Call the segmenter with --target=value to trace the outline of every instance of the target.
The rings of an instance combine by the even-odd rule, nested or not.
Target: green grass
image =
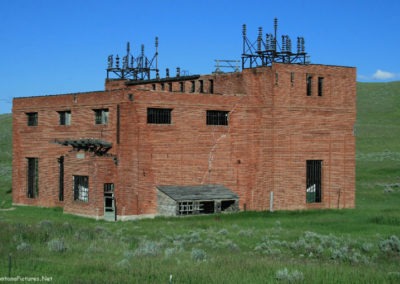
[[[11,276],[50,277],[57,283],[168,283],[172,274],[172,283],[400,283],[400,212],[399,208],[400,200],[400,127],[398,123],[400,114],[400,82],[387,83],[358,83],[358,107],[356,131],[357,145],[356,210],[328,210],[256,212],[177,218],[158,218],[147,220],[112,223],[63,214],[61,208],[18,207],[11,211],[0,211],[0,278],[8,275],[8,257],[11,253]],[[10,181],[11,157],[11,115],[0,115],[1,140],[0,185],[0,203],[3,208],[11,207]]]
[[[7,208],[11,206],[11,173],[12,151],[12,118],[11,114],[0,114],[0,208]]]

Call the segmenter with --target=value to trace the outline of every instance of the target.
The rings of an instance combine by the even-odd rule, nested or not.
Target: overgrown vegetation
[[[398,205],[400,201],[400,124],[400,82],[376,84],[358,83],[358,113],[356,129],[357,141],[357,189],[356,210],[321,210],[278,212],[242,212],[237,214],[176,218],[158,218],[147,220],[114,223],[82,218],[63,214],[60,208],[19,207],[11,211],[0,211],[0,278],[9,275],[9,257],[11,253],[11,276],[30,277],[51,277],[54,282],[87,283],[123,283],[127,282],[142,283],[400,283],[400,213]],[[11,115],[0,115],[1,138],[0,187],[0,208],[11,207]]]

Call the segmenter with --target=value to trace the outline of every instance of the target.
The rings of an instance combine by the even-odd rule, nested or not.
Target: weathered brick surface
[[[103,183],[114,183],[117,214],[123,216],[157,213],[157,193],[155,185],[223,184],[239,195],[241,209],[254,210],[268,210],[270,205],[270,192],[274,193],[274,209],[341,208],[355,207],[355,141],[353,133],[356,112],[355,107],[356,95],[355,68],[319,65],[297,65],[275,64],[271,67],[247,69],[240,73],[217,74],[201,76],[197,79],[164,81],[164,92],[160,82],[152,81],[148,83],[131,85],[122,80],[106,80],[106,91],[13,99],[13,203],[43,206],[63,206],[66,212],[94,216],[103,216]],[[306,160],[323,160],[322,203],[306,204]],[[76,139],[95,138],[111,142],[112,146],[107,156],[99,157],[87,152],[72,151],[72,147],[55,144],[54,140]],[[39,197],[31,200],[26,197],[27,178],[26,157],[39,157]],[[89,203],[73,201],[73,175],[89,175]],[[147,124],[147,107],[172,108],[172,123],[168,125]],[[229,126],[206,126],[206,110],[221,110],[230,111]],[[61,155],[65,157],[64,190],[64,201],[58,201],[58,159]],[[95,125],[93,109],[109,108],[109,121],[107,125]],[[58,126],[58,111],[71,110],[72,122],[70,126]],[[39,112],[39,125],[31,127],[26,125],[26,112]],[[313,75],[312,97],[306,95],[306,74]],[[323,96],[318,96],[318,77],[324,77]],[[199,80],[203,80],[203,94],[199,88]],[[195,93],[191,92],[192,80],[196,85]],[[180,92],[183,83],[185,92]]]

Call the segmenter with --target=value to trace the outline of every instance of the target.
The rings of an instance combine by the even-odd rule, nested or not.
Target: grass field
[[[12,277],[34,277],[59,283],[319,283],[400,283],[400,142],[400,82],[387,83],[358,83],[358,111],[356,128],[357,144],[357,187],[356,210],[326,210],[267,212],[243,212],[236,214],[228,214],[178,218],[158,218],[147,220],[112,223],[66,215],[58,208],[43,208],[19,207],[10,211],[0,211],[0,281],[10,273]],[[0,115],[0,208],[11,208],[11,115]]]

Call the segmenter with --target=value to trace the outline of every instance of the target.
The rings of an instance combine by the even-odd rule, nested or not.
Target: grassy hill
[[[11,173],[12,151],[12,118],[11,114],[1,114],[0,117],[0,208],[3,208],[11,206]]]
[[[178,218],[157,218],[150,220],[111,223],[62,214],[62,210],[58,208],[19,207],[11,211],[0,211],[0,278],[8,274],[8,254],[12,254],[11,276],[50,277],[57,283],[127,283],[167,283],[172,275],[171,283],[400,283],[400,212],[399,208],[400,200],[400,82],[385,83],[357,83],[357,122],[355,129],[357,139],[356,176],[356,210],[325,210],[265,212],[254,212]],[[11,160],[11,115],[0,115],[0,203],[4,207],[11,206],[10,182]]]

